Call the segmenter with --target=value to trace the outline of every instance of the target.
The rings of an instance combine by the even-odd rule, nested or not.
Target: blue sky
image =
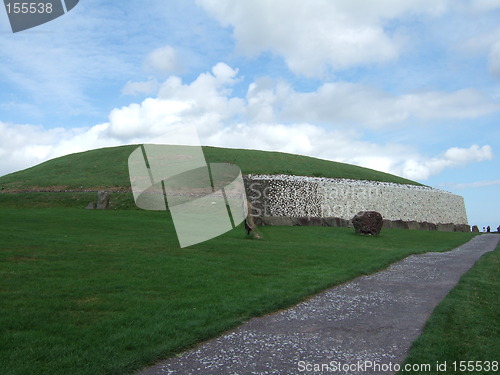
[[[151,141],[174,126],[196,125],[203,144],[290,152],[361,165],[399,175],[464,196],[470,224],[497,227],[500,223],[499,174],[500,130],[500,0],[381,0],[377,1],[337,0],[168,1],[164,0],[118,1],[83,0],[70,12],[47,24],[12,34],[4,8],[0,10],[0,176],[54,157],[93,148]]]

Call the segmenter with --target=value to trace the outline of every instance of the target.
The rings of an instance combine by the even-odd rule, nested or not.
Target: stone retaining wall
[[[253,216],[261,218],[291,218],[335,218],[350,220],[358,211],[374,210],[380,212],[387,222],[386,227],[405,226],[409,228],[424,223],[436,226],[446,224],[450,224],[467,227],[468,225],[464,201],[462,197],[448,192],[428,187],[371,181],[280,175],[244,175],[247,196],[252,208]],[[411,223],[409,224],[389,224],[390,222]]]
[[[319,217],[284,217],[268,216],[266,217],[258,217],[254,218],[255,224],[261,226],[318,226],[341,227],[353,227],[351,220],[333,217],[317,218]],[[417,230],[457,232],[470,232],[471,230],[469,225],[463,224],[455,224],[451,223],[445,224],[437,224],[426,222],[407,221],[397,220],[383,220],[383,228],[394,229],[404,229]]]

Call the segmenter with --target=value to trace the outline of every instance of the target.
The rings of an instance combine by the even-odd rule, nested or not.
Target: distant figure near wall
[[[490,226],[487,226],[487,231],[486,229],[487,233],[490,233]]]

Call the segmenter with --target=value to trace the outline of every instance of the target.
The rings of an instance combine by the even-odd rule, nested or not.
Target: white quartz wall
[[[247,196],[254,209],[258,211],[256,216],[315,217],[337,217],[350,220],[358,211],[374,210],[380,212],[384,219],[436,223],[468,224],[464,201],[462,197],[448,192],[432,188],[420,186],[359,180],[322,178],[284,175],[246,175]]]

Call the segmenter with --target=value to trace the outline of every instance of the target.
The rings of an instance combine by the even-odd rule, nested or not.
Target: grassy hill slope
[[[48,187],[73,190],[99,188],[129,188],[128,157],[137,145],[124,146],[98,149],[64,156],[47,161],[36,166],[0,177],[0,190],[27,190]],[[418,183],[393,175],[352,165],[303,156],[277,152],[209,147],[203,147],[204,154],[207,162],[229,162],[238,165],[244,174],[282,174],[369,180],[419,185]]]

